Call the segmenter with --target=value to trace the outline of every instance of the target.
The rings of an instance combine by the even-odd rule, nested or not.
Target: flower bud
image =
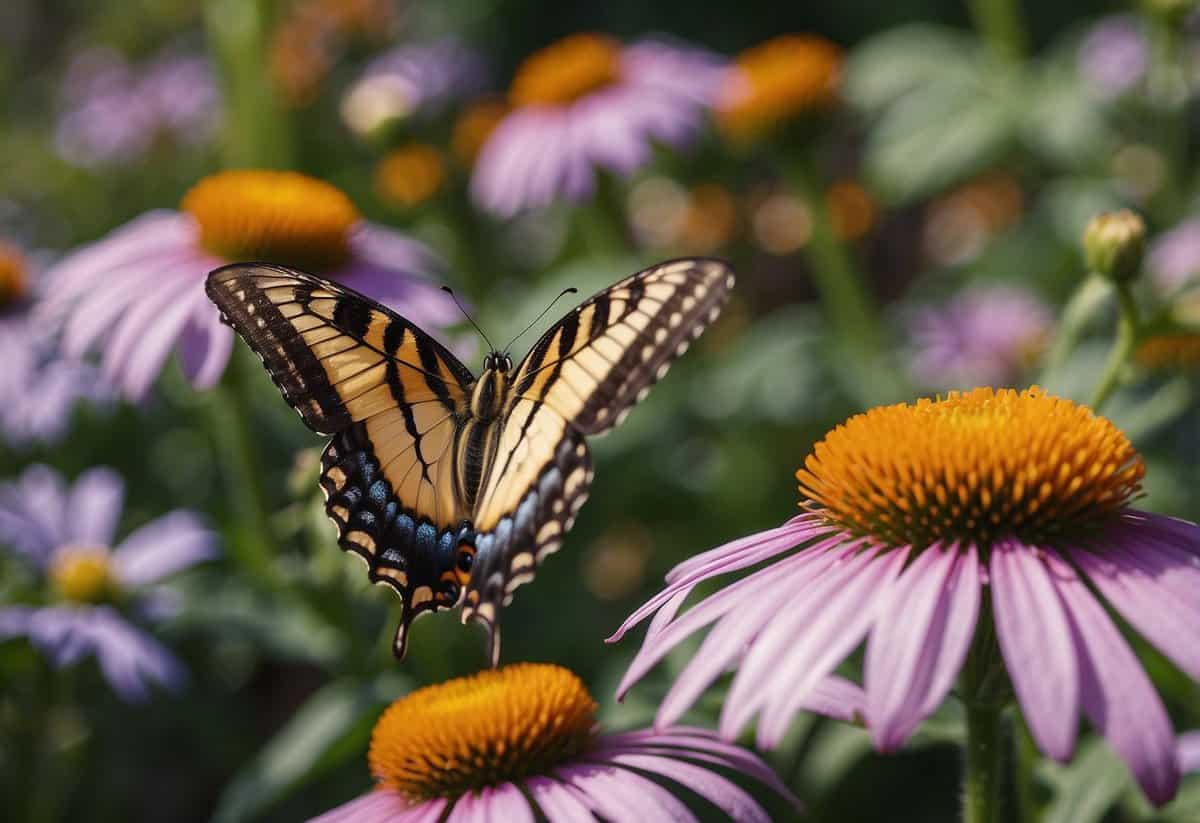
[[[1145,249],[1146,225],[1139,215],[1127,209],[1099,214],[1090,220],[1083,234],[1084,256],[1088,270],[1115,282],[1127,282],[1135,278],[1140,270]]]

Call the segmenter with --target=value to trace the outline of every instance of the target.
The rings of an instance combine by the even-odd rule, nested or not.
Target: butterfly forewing
[[[593,473],[583,434],[597,434],[614,426],[718,315],[735,280],[731,268],[720,260],[690,259],[665,263],[637,273],[590,298],[549,329],[532,348],[514,375],[512,399],[500,435],[497,457],[479,495],[474,514],[478,555],[464,601],[464,620],[473,617],[494,627],[496,614],[518,585],[531,579],[540,561],[556,549],[586,497]]]
[[[313,430],[335,436],[323,454],[321,485],[326,495],[326,511],[338,527],[340,546],[365,558],[372,581],[388,583],[401,594],[405,608],[396,648],[402,652],[406,626],[423,610],[452,605],[458,590],[449,590],[455,546],[471,514],[452,483],[457,422],[473,375],[449,351],[408,321],[356,292],[287,268],[264,264],[239,264],[218,269],[209,276],[206,289],[226,319],[259,355],[282,394]]]

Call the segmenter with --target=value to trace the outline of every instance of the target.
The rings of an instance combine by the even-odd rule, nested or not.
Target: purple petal
[[[28,635],[30,618],[34,610],[25,606],[11,606],[7,607],[0,607],[0,641],[15,637]]]
[[[797,624],[798,645],[788,652],[777,672],[773,673],[758,730],[758,739],[764,747],[774,747],[782,740],[792,717],[802,706],[814,687],[829,674],[860,643],[878,614],[879,593],[887,591],[903,567],[908,555],[908,547],[889,549],[884,556],[878,557],[842,589],[832,594],[823,610],[806,624]]]
[[[1160,807],[1174,796],[1178,788],[1180,776],[1175,737],[1164,707],[1140,664],[1108,616],[1067,562],[1047,552],[1044,561],[1067,612],[1079,660],[1080,699],[1084,712],[1128,765],[1149,799]]]
[[[188,511],[175,511],[149,522],[132,533],[115,549],[113,559],[116,576],[126,586],[140,586],[155,582],[216,555],[216,534],[206,528],[198,516]]]
[[[534,804],[546,818],[554,823],[594,823],[595,818],[589,807],[581,798],[579,790],[547,777],[535,777],[525,781],[525,788],[530,794]]]
[[[126,358],[121,381],[129,397],[137,399],[145,397],[154,381],[158,376],[171,349],[181,340],[184,329],[194,311],[195,305],[201,301],[207,302],[207,296],[199,283],[180,292],[174,301],[158,314],[139,343],[136,356]]]
[[[661,786],[634,772],[608,763],[598,764],[584,763],[566,766],[559,770],[558,777],[565,783],[580,791],[582,799],[604,819],[616,823],[637,823],[646,820],[696,821],[696,819],[682,802]]]
[[[1177,746],[1178,754],[1181,770],[1186,773],[1200,772],[1200,731],[1192,731],[1180,735]]]
[[[376,789],[309,820],[308,823],[432,823],[439,820],[446,804],[445,799],[438,799],[411,806],[396,793],[386,789]]]
[[[124,497],[124,483],[121,477],[111,469],[101,467],[91,469],[79,475],[71,491],[67,508],[70,518],[71,539],[75,542],[84,545],[107,547],[112,545],[118,521],[122,512]]]
[[[820,714],[847,722],[859,722],[865,715],[866,711],[865,707],[866,697],[863,689],[846,679],[836,676],[829,676],[817,683],[801,704],[801,708],[806,711]]]
[[[180,362],[185,375],[193,387],[198,390],[206,390],[215,386],[225,371],[233,348],[234,334],[232,330],[220,322],[219,313],[206,301],[195,306],[191,317],[181,333],[179,349]]]
[[[1182,564],[1175,558],[1165,556],[1153,543],[1145,542],[1128,550],[1090,551],[1086,549],[1070,548],[1070,557],[1121,615],[1193,679],[1200,679],[1200,601],[1200,559],[1189,555]],[[1180,579],[1173,589],[1162,580],[1170,573]]]
[[[109,608],[96,608],[88,629],[95,653],[105,677],[119,696],[130,702],[138,702],[148,697],[148,686],[152,681],[172,690],[180,688],[187,678],[179,662],[159,643],[147,634],[133,627]]]
[[[770,822],[768,815],[749,794],[727,779],[713,771],[689,763],[655,755],[637,754],[617,754],[606,757],[607,762],[659,775],[680,783],[718,807],[733,820],[751,823],[755,821]],[[648,819],[643,815],[640,819]]]
[[[66,510],[67,491],[60,476],[52,469],[43,465],[34,465],[26,469],[15,483],[0,485],[0,540],[12,545],[14,549],[26,555],[37,564],[44,565],[53,551],[66,541],[65,529],[69,522]]]
[[[1066,761],[1073,751],[1078,727],[1079,690],[1078,654],[1063,606],[1036,548],[1012,542],[999,542],[992,547],[990,576],[997,636],[1009,675],[1034,739],[1042,751],[1057,760]]]
[[[869,639],[865,663],[866,717],[876,748],[889,752],[899,747],[927,715],[940,704],[966,656],[976,623],[980,587],[974,547],[961,553],[956,545],[946,548],[936,545],[926,548],[897,581],[885,598]]]

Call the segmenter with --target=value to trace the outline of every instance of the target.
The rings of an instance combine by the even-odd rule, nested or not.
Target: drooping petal
[[[758,730],[758,740],[763,747],[774,747],[783,739],[792,718],[805,702],[814,687],[828,676],[863,639],[878,614],[878,599],[874,596],[889,589],[907,559],[908,547],[891,550],[874,560],[862,573],[831,597],[825,607],[804,629],[796,648],[788,654],[771,679]]]
[[[126,586],[138,586],[149,584],[215,556],[217,552],[215,533],[206,528],[197,515],[186,511],[175,511],[151,521],[130,534],[114,551],[113,561],[116,576]]]
[[[203,303],[197,303],[188,322],[181,333],[179,355],[184,374],[195,389],[205,390],[214,387],[224,372],[233,349],[234,331],[220,322],[218,313],[205,296]]]
[[[595,819],[589,807],[583,800],[578,789],[548,777],[538,776],[525,781],[525,788],[530,794],[534,804],[547,819],[556,823],[594,823]]]
[[[139,702],[149,696],[149,684],[154,683],[172,690],[180,688],[186,680],[186,675],[181,665],[168,650],[147,634],[134,627],[106,606],[95,609],[86,631],[105,678],[120,697],[130,702]]]
[[[1128,765],[1148,798],[1157,805],[1163,805],[1173,797],[1178,789],[1180,774],[1175,737],[1165,709],[1141,665],[1106,613],[1069,564],[1048,552],[1044,561],[1050,572],[1049,578],[1061,596],[1078,652],[1081,706],[1084,712]]]
[[[675,759],[647,754],[614,754],[606,757],[607,762],[665,777],[683,785],[721,809],[730,819],[747,823],[770,823],[770,819],[762,808],[750,795],[731,781],[711,770]],[[682,816],[676,819],[693,819]],[[629,778],[623,775],[623,782]]]
[[[1192,731],[1180,735],[1177,745],[1178,756],[1182,772],[1188,774],[1200,771],[1200,731]]]
[[[636,773],[607,763],[579,763],[560,768],[557,773],[558,778],[579,791],[582,799],[595,812],[612,823],[637,823],[644,820],[666,820],[690,823],[696,819],[684,804],[663,787]]]
[[[1079,689],[1078,654],[1062,603],[1035,548],[1003,540],[992,547],[990,577],[997,636],[1009,675],[1034,739],[1042,751],[1061,762],[1068,759],[1073,751],[1078,727]]]
[[[1075,548],[1069,549],[1071,558],[1122,616],[1177,665],[1195,679],[1200,680],[1200,558],[1193,558],[1195,565],[1181,563],[1169,557],[1165,561],[1180,580],[1176,589],[1162,584],[1161,569],[1164,560],[1153,543],[1145,542],[1128,550],[1112,550],[1101,553]]]
[[[410,806],[397,793],[384,789],[375,789],[316,817],[308,819],[308,823],[435,823],[441,816],[447,801],[438,799]]]
[[[68,525],[72,541],[82,545],[111,547],[122,510],[124,498],[124,481],[116,472],[107,468],[99,467],[88,470],[78,476],[71,490],[67,507],[70,519]]]
[[[976,621],[980,586],[973,547],[960,554],[958,547],[930,546],[917,558],[887,593],[871,632],[865,660],[866,718],[876,748],[889,752],[899,747],[926,716],[942,702],[965,658]]]
[[[518,789],[510,783],[503,783],[493,787],[485,787],[477,792],[469,792],[456,801],[447,819],[447,823],[491,823],[491,821],[513,821],[513,823],[533,823],[534,816],[527,801]]]

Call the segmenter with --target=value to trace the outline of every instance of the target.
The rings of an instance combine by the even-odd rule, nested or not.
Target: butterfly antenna
[[[480,327],[467,311],[451,288],[447,286],[442,286],[441,289],[450,295],[465,317],[478,332],[492,351],[496,350],[494,346]]]
[[[577,293],[578,289],[574,287],[568,287],[558,294],[542,312],[528,325],[509,342],[504,349],[506,353],[517,340],[527,332],[545,316],[561,298],[569,294]]]

